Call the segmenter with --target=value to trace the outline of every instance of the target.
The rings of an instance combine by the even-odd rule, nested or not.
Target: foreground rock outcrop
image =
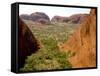
[[[83,23],[79,26],[80,27],[76,29],[76,33],[75,31],[74,33],[69,39],[67,42],[61,45],[60,49],[65,51],[66,52],[70,51],[73,55],[73,57],[72,55],[70,59],[69,57],[69,60],[71,63],[74,69],[75,68],[83,68],[92,67],[96,67],[96,9],[92,9],[90,12],[90,14],[86,17],[84,18],[84,22],[81,22]]]
[[[18,33],[18,38],[19,36],[18,41],[19,46],[18,51],[18,68],[19,68],[23,67],[25,63],[25,58],[26,60],[27,56],[31,55],[31,54],[36,52],[40,47],[40,46],[37,40],[32,33],[25,23],[20,19],[19,20]]]

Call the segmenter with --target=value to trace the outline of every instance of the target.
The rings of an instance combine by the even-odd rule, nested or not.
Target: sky
[[[23,14],[27,14],[30,15],[31,13],[38,12],[43,12],[49,16],[50,18],[50,20],[53,16],[57,15],[55,16],[62,16],[66,17],[70,16],[74,14],[80,14],[81,13],[82,14],[87,13],[85,14],[89,14],[90,10],[89,8],[77,8],[73,7],[75,8],[69,7],[59,7],[47,6],[43,6],[29,5],[19,5],[19,15]]]

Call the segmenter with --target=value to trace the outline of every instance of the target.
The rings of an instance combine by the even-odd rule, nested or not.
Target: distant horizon
[[[51,18],[50,17],[48,14],[46,14],[45,12],[41,12],[41,13],[45,13],[51,20],[54,16],[60,16],[60,17],[69,17],[73,15],[76,15],[76,14],[89,14],[89,13],[76,13],[76,14],[73,14],[69,16],[54,15],[54,16],[52,16]],[[29,14],[23,13],[23,14],[18,15],[20,16],[20,15],[31,15],[32,13]],[[36,13],[36,12],[33,12],[33,13]],[[38,11],[37,11],[38,12]]]
[[[43,6],[29,5],[19,5],[19,15],[25,14],[29,15],[36,12],[40,12],[44,13],[49,16],[50,19],[53,19],[51,18],[55,16],[68,17],[75,14],[89,14],[90,12],[90,8],[84,8],[70,7],[59,7],[47,6]],[[48,10],[49,9],[51,10]],[[33,10],[34,10],[34,11],[33,12]]]

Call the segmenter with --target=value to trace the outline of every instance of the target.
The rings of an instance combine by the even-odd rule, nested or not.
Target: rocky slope
[[[79,27],[80,28],[77,28],[73,35],[70,37],[68,41],[63,44],[61,44],[59,48],[62,50],[64,50],[66,52],[70,51],[72,55],[70,59],[69,57],[69,60],[71,63],[74,69],[75,68],[81,68],[92,67],[96,67],[96,9],[91,9],[91,10],[90,14],[86,17],[85,17],[83,22],[82,23]]]

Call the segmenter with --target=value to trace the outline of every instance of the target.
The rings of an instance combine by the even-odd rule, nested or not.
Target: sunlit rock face
[[[90,13],[86,18],[85,16],[84,20],[81,25],[80,25],[69,39],[68,41],[63,44],[61,44],[63,45],[59,48],[62,49],[66,52],[71,51],[72,54],[75,54],[69,58],[69,60],[71,63],[74,69],[75,68],[83,68],[92,67],[96,67],[96,9],[91,9]]]
[[[31,55],[31,54],[36,52],[40,47],[40,46],[37,40],[32,33],[25,23],[20,19],[19,18],[18,32],[18,68],[19,68],[23,67],[25,63],[25,58],[26,60],[27,56]]]

